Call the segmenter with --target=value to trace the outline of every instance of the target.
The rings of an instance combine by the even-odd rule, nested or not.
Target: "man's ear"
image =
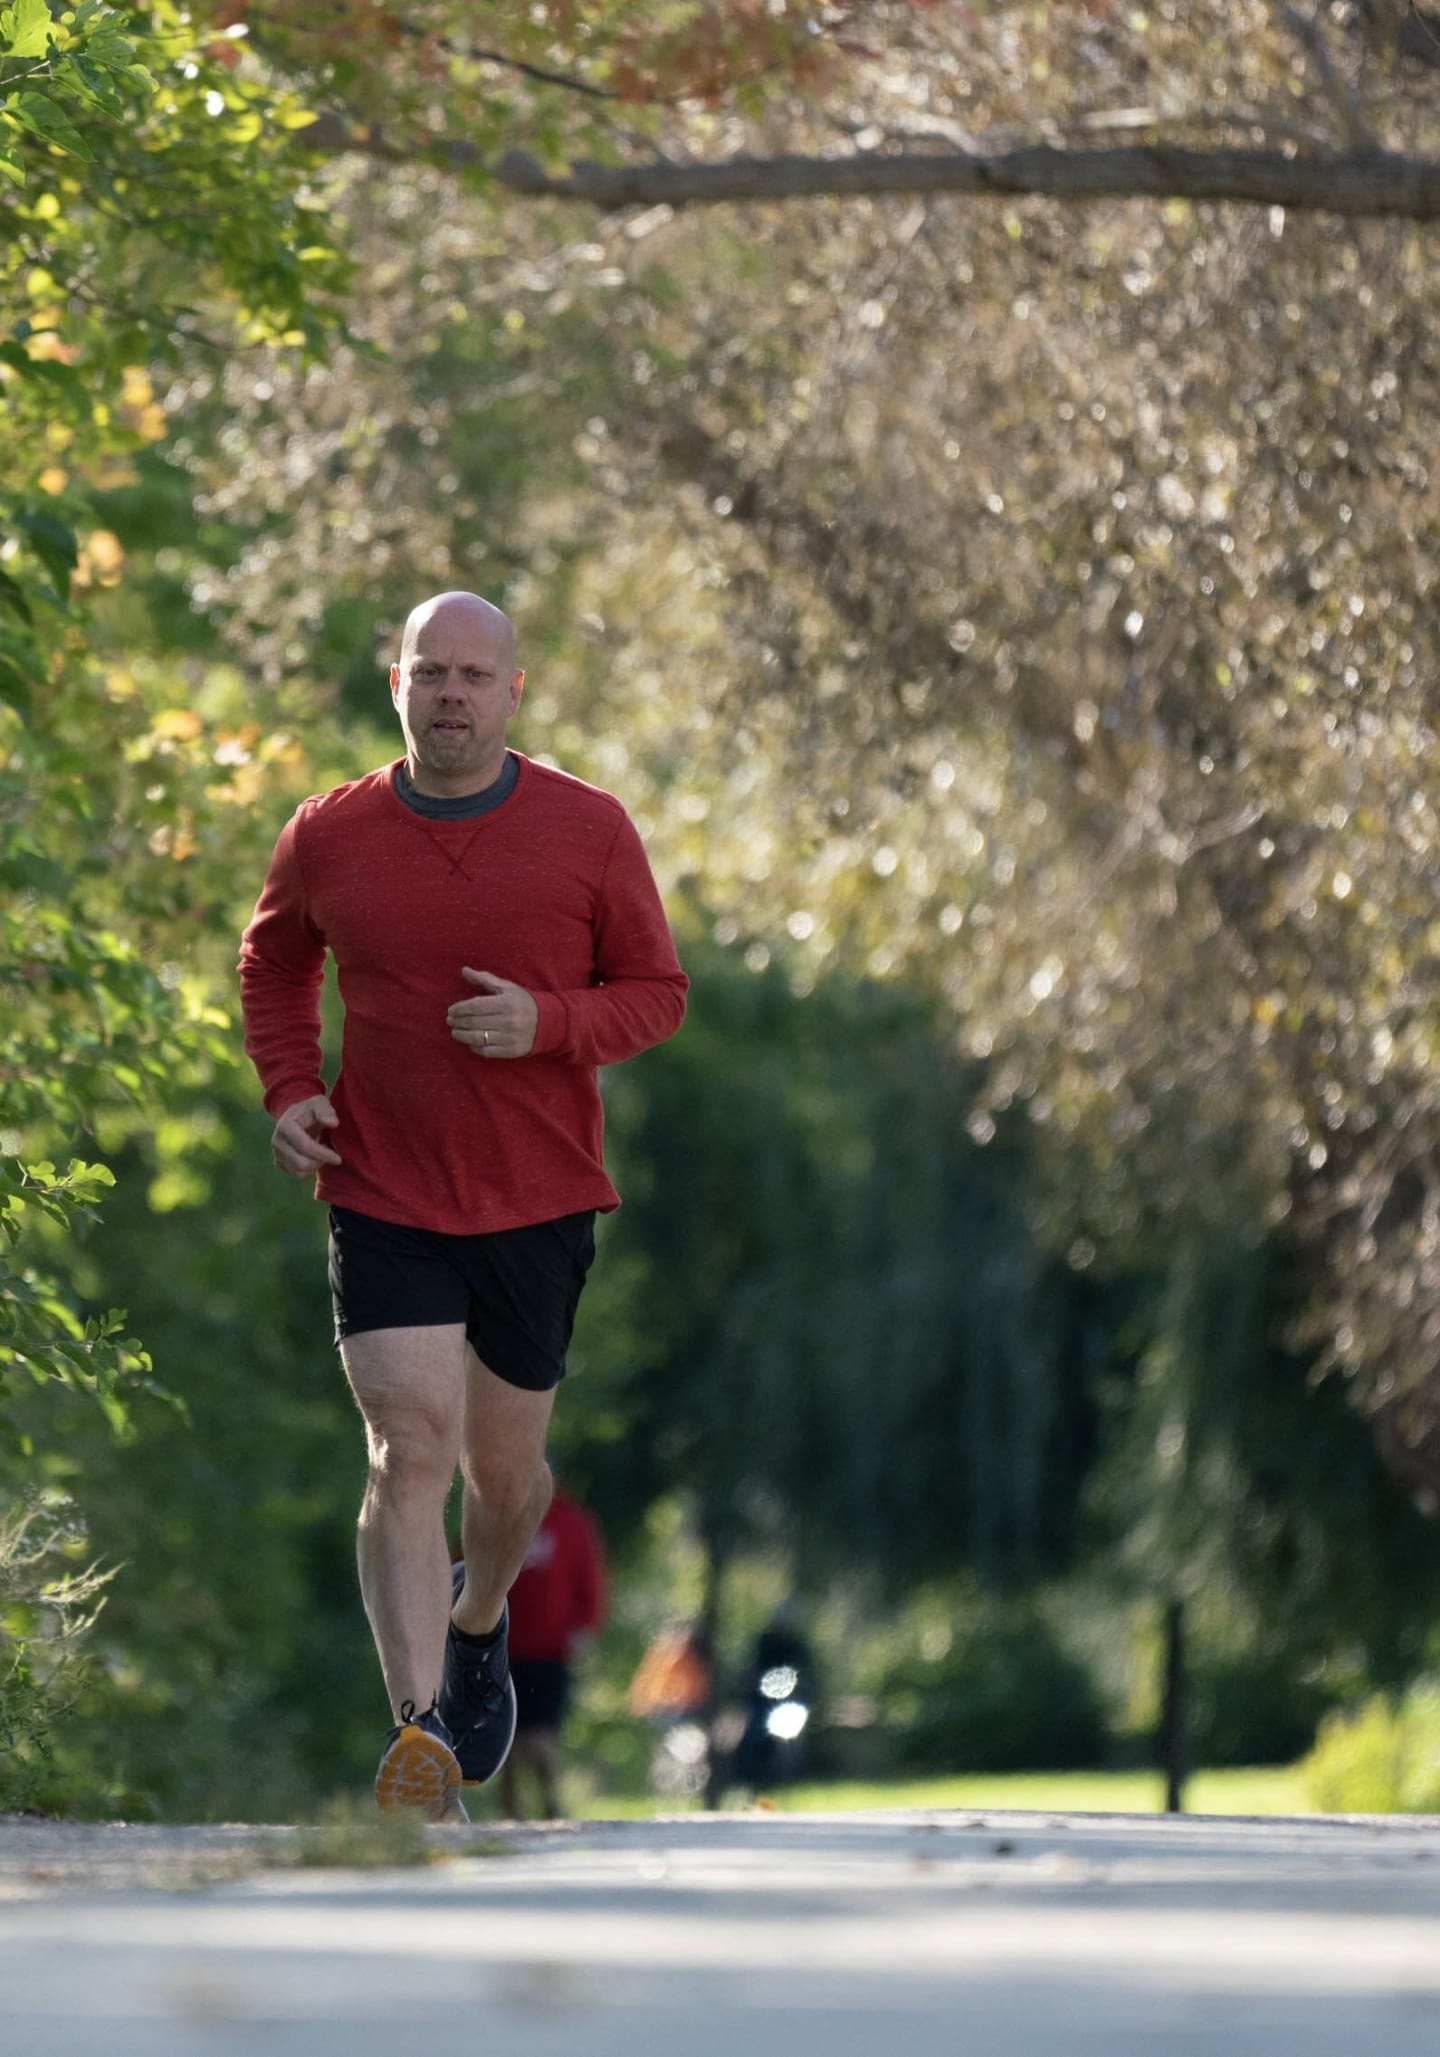
[[[510,699],[510,712],[512,716],[517,710],[522,696],[525,676],[524,670],[517,670],[512,685]]]
[[[389,676],[389,680],[392,699],[398,698],[398,691],[400,680],[400,673],[398,664],[391,664]]]

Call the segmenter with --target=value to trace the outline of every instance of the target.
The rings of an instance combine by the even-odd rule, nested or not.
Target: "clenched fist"
[[[312,1176],[322,1165],[339,1165],[342,1160],[336,1152],[321,1141],[318,1132],[338,1126],[339,1118],[327,1096],[317,1095],[291,1105],[277,1119],[272,1137],[272,1152],[276,1166],[293,1177]]]
[[[528,1055],[533,1047],[538,1021],[538,1006],[532,994],[522,986],[468,966],[462,968],[462,976],[479,990],[474,995],[451,1005],[445,1018],[453,1036],[480,1056],[490,1058],[519,1058]]]

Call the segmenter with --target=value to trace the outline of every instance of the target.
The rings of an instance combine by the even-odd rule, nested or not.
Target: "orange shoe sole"
[[[413,1809],[422,1811],[431,1822],[467,1820],[460,1794],[461,1771],[452,1751],[434,1735],[414,1724],[404,1726],[381,1759],[375,1782],[376,1803],[382,1811]]]

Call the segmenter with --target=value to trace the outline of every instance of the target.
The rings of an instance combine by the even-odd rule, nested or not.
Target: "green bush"
[[[1068,1769],[1097,1765],[1104,1758],[1105,1728],[1099,1696],[1086,1668],[1065,1650],[1039,1609],[1023,1600],[975,1600],[957,1616],[945,1646],[932,1636],[894,1660],[879,1694],[883,1715],[895,1741],[897,1763],[904,1769],[948,1772]]]
[[[1197,1656],[1189,1677],[1189,1750],[1193,1763],[1210,1767],[1292,1763],[1314,1743],[1321,1720],[1333,1704],[1334,1692],[1318,1682],[1298,1676],[1295,1663],[1282,1656],[1252,1655],[1224,1658]]]
[[[1343,1813],[1440,1812],[1440,1678],[1415,1683],[1398,1703],[1378,1694],[1353,1711],[1331,1715],[1322,1725],[1317,1742],[1301,1767],[1307,1798],[1318,1811]]]
[[[53,1755],[53,1733],[70,1711],[84,1683],[87,1668],[81,1646],[98,1613],[106,1574],[74,1565],[74,1546],[83,1539],[73,1505],[62,1495],[51,1495],[0,1516],[0,1812],[12,1811],[41,1800]]]

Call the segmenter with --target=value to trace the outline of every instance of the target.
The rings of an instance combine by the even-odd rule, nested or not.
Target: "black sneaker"
[[[450,1624],[437,1709],[450,1734],[463,1781],[475,1784],[485,1783],[501,1769],[512,1745],[516,1724],[516,1696],[508,1665],[508,1602],[493,1640],[478,1650]]]
[[[461,1774],[447,1728],[434,1705],[418,1717],[412,1700],[402,1705],[400,1722],[391,1728],[377,1772],[375,1786],[377,1804],[383,1812],[406,1808],[419,1809],[433,1822],[464,1822],[468,1819],[460,1795]]]

